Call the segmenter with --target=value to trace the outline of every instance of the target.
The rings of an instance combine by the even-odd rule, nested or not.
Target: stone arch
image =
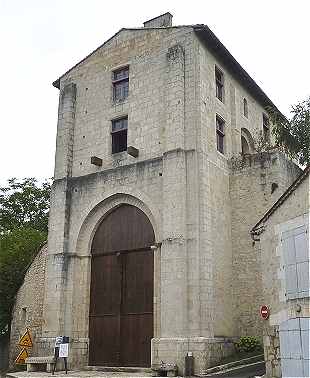
[[[104,218],[114,209],[124,204],[135,206],[144,212],[149,219],[154,230],[156,243],[161,240],[161,234],[158,220],[159,216],[154,208],[150,209],[145,203],[145,202],[130,194],[124,193],[114,193],[93,207],[84,220],[79,232],[76,245],[76,251],[77,255],[90,255],[91,244],[95,233]]]
[[[241,150],[242,154],[250,154],[254,152],[254,141],[252,136],[250,132],[245,128],[241,128]]]
[[[74,312],[79,314],[71,326],[72,332],[79,335],[75,340],[80,343],[81,351],[89,342],[89,304],[91,272],[91,248],[93,239],[96,231],[105,217],[118,207],[125,204],[131,205],[136,207],[143,211],[148,218],[153,228],[155,236],[155,243],[159,243],[162,239],[160,213],[145,193],[138,192],[133,188],[126,187],[126,193],[124,188],[120,188],[109,191],[100,202],[90,204],[86,215],[83,219],[77,237],[75,247],[73,275],[73,282],[78,283],[78,290],[74,290],[70,299],[72,306],[70,309],[70,313]],[[160,266],[160,244],[156,253],[154,253],[154,295],[160,297],[160,272],[158,267]],[[160,300],[158,304],[154,305],[154,337],[160,333]],[[85,366],[88,362],[88,346],[83,355],[78,355],[77,366]]]

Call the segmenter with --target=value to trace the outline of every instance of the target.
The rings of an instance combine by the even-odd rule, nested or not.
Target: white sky
[[[174,15],[173,25],[206,23],[238,61],[261,87],[282,112],[289,116],[290,105],[294,104],[310,95],[310,55],[309,28],[310,0],[210,0],[186,2],[171,0],[142,1],[66,0],[0,0],[0,24],[1,46],[0,72],[1,78],[0,104],[1,108],[0,129],[0,185],[11,177],[36,177],[40,179],[52,177],[53,172],[57,118],[58,90],[51,83],[67,70],[123,27],[140,27],[147,20],[168,11]]]

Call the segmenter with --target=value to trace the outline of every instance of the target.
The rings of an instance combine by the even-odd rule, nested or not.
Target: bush
[[[244,337],[240,337],[239,341],[235,343],[235,346],[238,352],[240,353],[245,352],[247,353],[257,351],[261,351],[262,349],[262,345],[260,341],[257,337],[253,336],[242,336]]]

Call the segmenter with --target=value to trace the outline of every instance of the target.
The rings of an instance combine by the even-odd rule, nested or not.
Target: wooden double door
[[[95,234],[92,245],[91,283],[90,298],[89,333],[90,344],[89,349],[89,364],[107,366],[138,366],[143,367],[150,366],[151,340],[153,332],[153,252],[150,247],[154,242],[154,234],[152,226],[146,215],[138,208],[128,205],[122,205],[110,213],[102,222]]]

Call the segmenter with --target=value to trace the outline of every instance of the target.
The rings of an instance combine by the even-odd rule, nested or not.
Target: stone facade
[[[21,348],[17,345],[20,338],[25,332],[27,327],[31,330],[31,334],[34,346],[27,351],[32,355],[37,355],[40,350],[39,338],[42,333],[42,327],[44,322],[43,315],[43,309],[45,285],[45,272],[47,256],[47,245],[45,245],[39,252],[35,258],[27,271],[22,285],[19,290],[16,298],[11,326],[10,343],[10,353],[9,357],[10,367],[14,366],[13,362],[21,350]]]
[[[230,196],[232,203],[232,251],[233,273],[233,296],[234,300],[233,307],[235,316],[236,334],[241,335],[261,335],[262,323],[258,312],[263,300],[262,291],[262,268],[264,264],[261,260],[260,252],[249,236],[249,225],[255,224],[276,201],[301,170],[277,152],[248,155],[240,159],[232,159],[231,163],[232,173],[230,177]]]
[[[92,238],[99,224],[110,210],[122,204],[129,204],[140,208],[148,217],[154,229],[157,249],[154,254],[154,337],[152,341],[152,362],[175,362],[182,373],[186,353],[192,351],[195,359],[195,372],[199,373],[233,351],[233,337],[251,333],[260,334],[261,326],[250,300],[257,296],[252,286],[261,279],[260,259],[252,249],[249,229],[295,177],[297,169],[276,153],[256,156],[249,158],[241,157],[241,134],[245,129],[253,139],[262,129],[262,117],[267,100],[249,78],[249,85],[238,77],[239,65],[233,73],[229,64],[204,41],[193,26],[171,27],[168,15],[162,20],[152,20],[140,29],[123,29],[54,83],[60,90],[55,171],[51,203],[42,333],[37,339],[41,354],[53,348],[55,336],[65,334],[71,337],[71,350],[69,362],[71,367],[82,367],[88,364],[88,323],[91,257],[90,252]],[[125,152],[111,154],[111,121],[128,115],[128,131],[127,144],[140,150],[136,159]],[[129,65],[129,96],[122,102],[112,101],[112,71]],[[225,154],[217,152],[215,119],[217,115],[225,120]],[[225,95],[223,103],[215,97],[214,66],[220,67],[225,79]],[[102,166],[91,165],[91,156],[102,158]],[[248,101],[248,117],[243,116],[243,99]],[[270,190],[273,181],[279,188],[271,195]]]
[[[272,378],[278,378],[282,376],[281,367],[281,356],[279,332],[279,326],[289,319],[304,318],[310,319],[310,308],[309,295],[301,298],[289,299],[285,296],[285,278],[283,268],[283,251],[281,247],[281,234],[297,227],[305,226],[309,234],[309,175],[286,199],[272,214],[268,219],[262,222],[259,226],[259,242],[256,242],[256,248],[260,255],[263,269],[261,273],[262,277],[262,302],[270,307],[271,315],[267,321],[262,321],[262,325],[264,340],[264,346],[266,365],[266,376]]]

